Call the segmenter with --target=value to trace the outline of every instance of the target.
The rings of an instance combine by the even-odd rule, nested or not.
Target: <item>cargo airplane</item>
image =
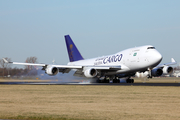
[[[69,73],[72,69],[76,69],[75,70],[74,76],[77,76],[91,78],[97,78],[97,82],[106,83],[110,83],[108,82],[113,81],[113,83],[118,83],[120,82],[120,78],[126,78],[126,82],[129,83],[134,83],[134,79],[130,78],[135,75],[138,71],[140,73],[147,72],[148,70],[148,74],[146,73],[148,77],[157,76],[159,76],[163,74],[163,72],[166,73],[172,72],[172,67],[170,67],[168,63],[168,65],[164,64],[162,66],[156,67],[161,61],[162,60],[162,56],[153,46],[149,45],[138,47],[127,49],[114,54],[95,58],[89,59],[84,59],[77,48],[69,35],[65,35],[65,40],[69,57],[70,62],[66,65],[58,65],[29,63],[11,62],[10,62],[3,58],[3,60],[7,63],[9,63],[23,65],[41,66],[43,71],[45,69],[45,73],[49,75],[55,75],[59,72],[64,73]]]

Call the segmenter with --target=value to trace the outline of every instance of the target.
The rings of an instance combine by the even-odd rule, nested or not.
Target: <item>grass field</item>
[[[7,119],[44,120],[71,120],[94,119],[112,119],[116,120],[120,119],[127,120],[134,119],[151,120],[155,119],[162,120],[167,119],[180,120],[180,87],[168,87],[146,86],[97,86],[75,85],[0,85],[0,119]]]

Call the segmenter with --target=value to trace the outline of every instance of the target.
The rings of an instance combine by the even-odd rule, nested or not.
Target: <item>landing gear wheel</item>
[[[126,82],[129,83],[134,83],[134,79],[127,79]]]
[[[134,83],[134,79],[131,79],[131,83]]]
[[[118,79],[113,79],[113,83],[120,83],[120,80]]]
[[[105,83],[109,83],[109,80],[105,79],[104,82]]]

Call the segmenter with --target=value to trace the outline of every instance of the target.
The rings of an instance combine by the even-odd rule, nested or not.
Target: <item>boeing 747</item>
[[[91,78],[97,78],[99,82],[103,83],[108,83],[112,80],[115,84],[120,82],[120,78],[126,78],[126,82],[129,83],[134,83],[134,79],[130,78],[135,75],[137,72],[142,73],[148,71],[147,76],[149,77],[156,76],[160,76],[165,72],[167,73],[172,71],[169,70],[173,68],[165,64],[159,67],[157,65],[161,62],[162,58],[162,55],[156,50],[154,46],[150,45],[148,45],[132,48],[127,49],[114,54],[95,58],[89,59],[84,59],[77,48],[69,35],[65,35],[65,39],[70,62],[66,65],[37,64],[31,63],[10,62],[3,58],[3,60],[7,63],[17,64],[22,65],[26,65],[41,66],[43,71],[45,69],[45,73],[49,75],[55,75],[59,72],[64,73],[69,73],[72,69],[76,69],[75,70],[74,76],[77,76]]]

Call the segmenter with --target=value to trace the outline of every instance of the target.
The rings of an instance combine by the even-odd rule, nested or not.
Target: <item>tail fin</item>
[[[70,62],[78,61],[79,60],[83,60],[84,59],[76,47],[74,43],[70,37],[69,35],[65,35],[65,39],[68,53],[69,54],[69,58]]]

